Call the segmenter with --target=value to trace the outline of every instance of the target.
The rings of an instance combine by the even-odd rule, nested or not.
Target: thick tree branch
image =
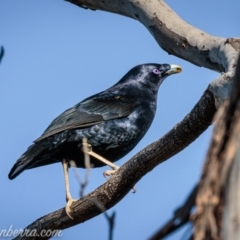
[[[234,235],[238,231],[233,231],[239,224],[238,220],[240,213],[240,208],[235,208],[233,209],[231,205],[237,206],[239,198],[238,190],[239,182],[239,158],[238,154],[239,144],[240,120],[240,61],[239,59],[231,97],[226,103],[220,110],[222,115],[217,122],[214,131],[212,139],[206,160],[201,180],[199,185],[199,189],[196,202],[197,206],[194,223],[195,225],[194,240],[217,240],[221,239],[221,228],[223,225],[223,212],[225,201],[224,197],[227,192],[225,215],[226,216],[224,230],[224,239],[239,239],[239,235]],[[237,179],[233,179],[229,173],[230,168],[233,175]]]
[[[240,140],[239,135],[240,99],[240,58],[239,61],[239,66],[236,73],[234,82],[233,91],[230,101],[225,108],[225,113],[223,116],[223,107],[218,114],[222,114],[222,117],[217,124],[215,129],[211,147],[204,170],[203,178],[201,182],[200,189],[198,196],[198,204],[197,213],[192,217],[195,221],[195,239],[199,240],[216,239],[220,239],[221,230],[220,229],[222,225],[222,239],[238,240],[240,235],[240,224],[239,220],[240,210],[240,198],[239,191],[235,191],[240,188]],[[155,234],[151,238],[151,240],[162,239],[181,227],[181,226],[190,221],[191,208],[195,205],[195,200],[197,193],[197,185],[189,196],[187,200],[182,207],[175,211],[173,218],[169,221]],[[226,204],[224,208],[224,215],[222,221],[222,206],[224,198]],[[232,165],[229,161],[229,156],[232,163]],[[216,163],[216,158],[218,158],[218,163]],[[233,158],[235,151],[237,153]],[[223,196],[225,191],[225,197]]]
[[[106,210],[118,203],[131,189],[141,178],[159,164],[168,159],[183,149],[196,139],[211,123],[216,110],[212,93],[208,90],[206,90],[200,100],[189,114],[179,123],[163,137],[149,145],[122,166],[111,179],[91,193],[80,199],[72,205],[72,210],[71,214],[74,219],[70,219],[66,214],[64,208],[42,217],[31,224],[25,229],[29,230],[35,229],[39,232],[44,229],[46,230],[63,229],[70,227],[88,220],[102,213],[94,203],[94,201],[98,201]],[[15,239],[45,239],[43,238],[27,238],[23,236],[20,236]]]
[[[239,136],[240,114],[240,58],[239,56],[235,77],[231,101],[230,103],[234,112],[234,116],[232,120],[232,130],[233,134],[231,136],[231,141],[229,138],[228,145],[228,149],[226,151],[230,152],[232,160],[231,161],[232,163],[230,167],[229,173],[225,182],[224,187],[225,192],[224,201],[223,223],[222,234],[222,239],[238,240],[240,235],[240,227],[239,223],[240,209],[240,175],[240,140]],[[233,140],[233,145],[231,142]]]
[[[208,68],[220,72],[224,72],[226,73],[211,83],[211,88],[208,89],[214,94],[214,96],[217,109],[224,100],[228,98],[230,92],[237,59],[240,48],[240,39],[227,38],[216,37],[206,33],[199,29],[194,27],[183,20],[162,0],[121,0],[107,0],[103,1],[93,0],[66,0],[81,7],[106,11],[130,17],[140,22],[148,29],[160,46],[163,49],[169,53],[186,60],[196,65]]]
[[[115,13],[129,17],[139,21],[148,29],[160,46],[162,48],[169,53],[184,59],[194,64],[221,72],[226,72],[230,71],[236,62],[237,54],[237,48],[239,48],[239,40],[231,41],[227,39],[213,36],[206,33],[199,29],[194,27],[183,20],[162,0],[155,1],[151,0],[107,0],[103,1],[95,0],[66,0],[76,5],[87,7],[94,9]]]

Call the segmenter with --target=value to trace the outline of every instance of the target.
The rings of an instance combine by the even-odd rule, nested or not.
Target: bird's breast
[[[92,150],[98,154],[109,160],[113,162],[119,160],[133,149],[146,133],[151,124],[155,114],[156,113],[150,109],[152,108],[145,108],[141,106],[137,108],[130,114],[126,117],[109,120],[92,126],[91,127],[67,130],[55,136],[54,143],[52,147],[53,157],[56,158],[62,158],[61,154],[65,153],[64,157],[74,160],[77,167],[84,167],[83,154],[79,148],[79,144],[81,144],[83,138],[87,138],[87,142],[92,145]],[[98,161],[93,161],[94,166],[97,167],[104,165]],[[53,150],[58,148],[61,144],[62,147],[60,152],[55,153]]]
[[[75,130],[77,135],[75,140],[80,139],[86,137],[88,142],[92,145],[94,151],[98,152],[97,153],[105,155],[107,152],[107,157],[111,158],[112,161],[116,161],[125,155],[134,148],[139,141],[140,141],[147,131],[151,124],[155,113],[145,112],[140,108],[132,112],[129,116],[122,118],[111,120],[98,124],[86,129],[80,129]]]

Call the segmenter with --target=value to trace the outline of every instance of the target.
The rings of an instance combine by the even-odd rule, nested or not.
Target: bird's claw
[[[115,169],[111,170],[106,170],[103,174],[106,179],[109,179],[106,177],[110,177],[116,173],[116,172],[119,168],[120,167],[116,166]],[[133,193],[136,193],[136,187],[134,186],[132,187]]]
[[[133,192],[131,193],[136,193],[136,191],[137,191],[135,186],[132,187]]]
[[[115,169],[111,170],[106,170],[103,174],[106,179],[109,179],[106,177],[110,177],[116,173],[116,171],[120,168],[116,166]]]
[[[73,218],[70,213],[71,211],[71,206],[73,202],[78,201],[72,198],[70,199],[69,200],[68,198],[67,203],[65,207],[66,214],[70,217],[69,218],[73,219]]]

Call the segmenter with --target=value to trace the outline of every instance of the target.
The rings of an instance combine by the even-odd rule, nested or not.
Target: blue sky
[[[168,131],[188,113],[199,99],[209,83],[217,77],[218,73],[198,67],[176,57],[169,55],[160,48],[151,35],[139,22],[119,15],[98,11],[85,10],[64,1],[51,0],[19,1],[0,1],[0,29],[1,33],[0,44],[4,46],[6,53],[0,66],[0,101],[1,121],[0,156],[1,164],[0,184],[2,191],[0,214],[0,229],[7,229],[12,225],[14,229],[23,228],[38,218],[60,208],[65,205],[65,192],[61,163],[26,171],[13,181],[9,180],[7,176],[10,169],[18,158],[36,138],[38,138],[54,118],[66,109],[74,105],[89,96],[106,89],[114,84],[132,67],[139,64],[152,62],[161,63],[173,63],[182,66],[183,72],[168,78],[161,87],[159,93],[157,114],[149,131],[135,149],[116,164],[121,165],[132,156],[148,144],[159,138]],[[197,140],[182,152],[157,167],[138,183],[136,194],[129,193],[121,202],[108,211],[117,211],[114,240],[129,239],[147,239],[167,220],[171,217],[173,210],[181,204],[199,178],[211,134],[211,128]],[[223,37],[239,37],[239,16],[240,2],[235,0],[183,1],[166,0],[167,2],[184,20],[208,33]],[[108,228],[105,218],[101,215],[93,219],[77,226],[64,230],[62,239],[107,239]],[[108,167],[91,170],[90,183],[85,191],[90,192],[105,181],[101,173]],[[70,169],[71,192],[74,197],[78,198],[79,186],[73,173]],[[168,240],[179,239],[187,230],[185,229],[169,237]],[[81,176],[85,173],[81,168],[79,171]]]

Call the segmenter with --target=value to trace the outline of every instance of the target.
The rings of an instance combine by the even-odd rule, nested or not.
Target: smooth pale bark
[[[139,21],[147,28],[158,43],[160,47],[169,53],[186,60],[196,65],[214,70],[225,74],[221,75],[214,81],[210,84],[209,89],[213,92],[217,109],[225,99],[229,96],[237,59],[240,48],[240,39],[224,38],[213,36],[199,29],[194,27],[182,19],[162,0],[107,0],[103,1],[93,0],[66,0],[81,7],[86,7],[92,9],[107,11],[129,17]]]
[[[234,98],[235,111],[233,119],[235,120],[235,125],[233,128],[233,132],[231,136],[233,143],[230,142],[229,150],[232,164],[231,164],[229,172],[227,178],[223,180],[224,185],[225,189],[223,217],[223,227],[221,232],[222,234],[222,239],[227,239],[236,240],[240,239],[240,137],[239,133],[240,117],[240,59],[239,57],[233,88],[232,98]]]

